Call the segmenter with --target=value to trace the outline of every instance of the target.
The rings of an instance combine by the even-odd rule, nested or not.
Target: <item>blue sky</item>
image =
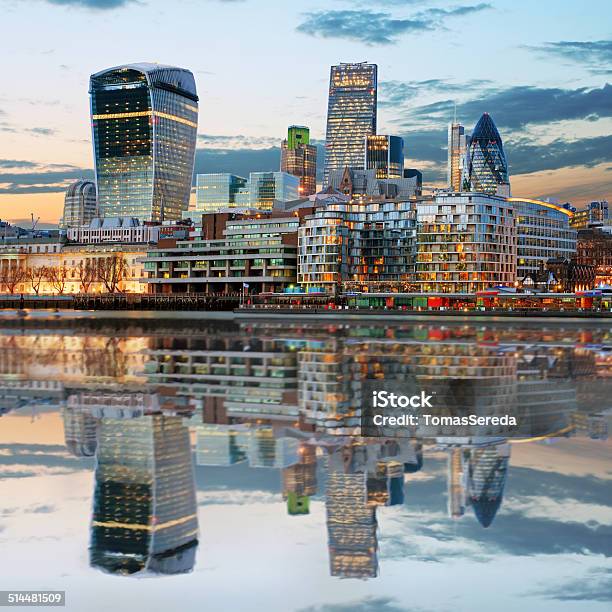
[[[447,124],[457,103],[457,117],[470,129],[484,110],[492,114],[505,141],[515,195],[557,197],[579,205],[590,198],[609,197],[612,184],[612,108],[610,20],[612,3],[602,0],[584,3],[572,1],[449,1],[373,0],[369,1],[187,0],[0,0],[3,22],[0,50],[3,58],[3,85],[0,89],[0,218],[28,217],[31,209],[50,222],[60,214],[63,186],[76,177],[90,173],[92,167],[87,86],[90,74],[108,66],[137,61],[155,61],[187,67],[194,72],[201,101],[196,172],[275,170],[279,157],[276,148],[289,123],[309,124],[316,140],[324,137],[329,66],[340,61],[371,61],[379,65],[379,132],[403,135],[410,165],[422,169],[427,183],[434,184],[443,179]]]

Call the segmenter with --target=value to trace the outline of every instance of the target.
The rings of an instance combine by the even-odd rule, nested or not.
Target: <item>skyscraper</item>
[[[365,170],[375,170],[377,179],[404,178],[404,139],[398,136],[384,135],[370,135],[365,137]]]
[[[145,220],[177,220],[188,206],[194,164],[198,111],[198,98],[193,74],[185,69],[155,64],[139,63],[102,70],[90,77],[91,114],[96,180],[99,207],[105,216],[130,216]]]
[[[510,196],[510,186],[508,174],[508,167],[501,137],[489,113],[484,113],[478,121],[470,138],[462,179],[462,190],[467,191],[478,192],[506,197]]]
[[[78,227],[83,225],[87,225],[92,219],[98,215],[98,209],[96,193],[96,187],[93,181],[81,179],[71,184],[67,189],[65,195],[63,216],[60,225],[64,228]]]
[[[447,181],[450,188],[453,192],[457,192],[461,191],[461,180],[463,168],[465,163],[466,147],[466,139],[464,126],[457,122],[453,122],[448,125]]]
[[[316,147],[309,144],[309,128],[302,126],[290,126],[288,129],[288,135],[287,139],[282,141],[281,146],[281,171],[297,176],[300,180],[299,195],[303,197],[308,196],[316,192],[316,170],[317,152]]]
[[[346,168],[364,169],[365,147],[365,138],[376,133],[377,94],[377,65],[365,63],[343,63],[331,67],[329,93],[326,139],[326,157],[323,187],[328,185],[330,171]]]

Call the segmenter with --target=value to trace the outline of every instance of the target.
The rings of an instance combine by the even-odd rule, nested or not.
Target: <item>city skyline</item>
[[[239,175],[279,169],[279,144],[289,124],[310,125],[313,141],[321,146],[325,128],[329,67],[341,62],[366,61],[379,65],[378,133],[397,134],[405,139],[406,166],[422,169],[427,186],[445,185],[447,127],[457,106],[457,120],[470,129],[484,111],[491,113],[505,143],[514,196],[555,197],[579,206],[592,199],[609,198],[612,181],[609,167],[612,87],[608,84],[611,43],[606,40],[605,17],[611,9],[602,2],[592,4],[589,14],[566,4],[554,6],[555,19],[544,19],[548,2],[537,6],[500,1],[489,4],[430,2],[424,7],[380,0],[369,7],[339,1],[330,6],[306,4],[288,8],[272,0],[258,6],[253,2],[181,2],[183,11],[168,11],[154,2],[72,0],[29,2],[2,1],[7,29],[3,51],[15,59],[6,69],[11,89],[0,98],[0,218],[16,221],[26,219],[32,211],[44,222],[58,222],[66,186],[79,177],[93,177],[91,130],[88,114],[87,78],[98,70],[133,61],[151,61],[182,66],[194,72],[201,101],[195,172],[231,172]],[[278,58],[273,35],[280,14],[302,44],[290,47]],[[493,20],[503,21],[506,28],[487,45],[486,53],[473,47],[477,34]],[[36,5],[45,27],[29,22],[36,47],[17,36]],[[235,45],[224,45],[225,54],[211,54],[222,45],[220,24],[229,20],[236,29]],[[273,60],[280,78],[262,83],[257,66]],[[93,25],[101,38],[111,34],[122,44],[90,46]],[[194,33],[203,18],[211,25],[205,41]],[[147,35],[164,24],[164,34],[153,47]],[[300,79],[280,79],[298,64]],[[142,23],[144,35],[128,27],[134,19]],[[408,65],[396,59],[405,54],[415,58]],[[237,80],[249,96],[236,95]],[[86,52],[75,54],[80,45]]]

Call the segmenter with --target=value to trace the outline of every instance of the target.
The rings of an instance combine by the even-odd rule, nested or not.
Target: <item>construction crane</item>
[[[35,221],[34,217],[34,213],[32,211],[31,215],[32,225],[31,230],[33,233],[40,219],[40,216],[37,217]]]

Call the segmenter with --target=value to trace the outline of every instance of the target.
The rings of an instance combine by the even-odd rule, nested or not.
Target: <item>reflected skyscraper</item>
[[[501,137],[489,113],[484,113],[478,121],[470,138],[463,172],[462,183],[463,190],[507,197],[510,195],[510,187],[507,162]]]
[[[95,486],[90,549],[90,564],[111,573],[130,574],[147,570],[155,573],[174,574],[190,571],[194,566],[198,527],[189,431],[181,417],[157,414],[131,419],[104,418],[100,421],[96,459]]]
[[[501,505],[506,480],[510,454],[510,447],[507,443],[498,445],[471,449],[468,470],[468,493],[471,506],[477,519],[483,527],[489,527],[493,521],[497,512]]]
[[[90,76],[91,114],[98,202],[101,212],[106,216],[128,216],[146,220],[177,220],[188,207],[193,172],[198,116],[198,98],[193,74],[185,69],[155,64],[140,63],[109,68]]]
[[[62,416],[64,424],[64,431],[65,443],[68,451],[75,456],[82,457],[90,457],[95,455],[97,443],[97,429],[99,420],[93,416],[89,410],[79,405],[75,400],[76,396],[70,396],[66,404],[62,409]]]
[[[329,91],[326,139],[326,157],[323,187],[328,186],[331,170],[341,170],[345,167],[356,169],[364,169],[365,151],[365,138],[376,133],[377,97],[377,65],[365,63],[343,63],[331,67]]]

